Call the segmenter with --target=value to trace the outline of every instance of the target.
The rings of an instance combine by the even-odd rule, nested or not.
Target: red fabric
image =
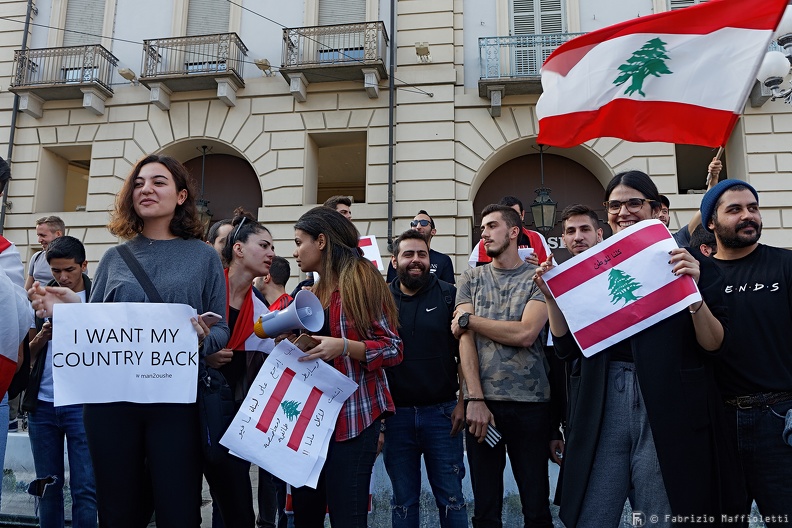
[[[246,294],[245,299],[239,313],[230,339],[226,348],[237,351],[244,351],[246,341],[254,331],[253,310],[253,300],[252,283],[250,288]],[[230,299],[229,293],[228,276],[229,271],[227,267],[225,270],[226,288],[227,299]],[[226,320],[228,320],[229,308],[227,304],[226,315]]]
[[[620,98],[610,102],[596,110],[542,117],[538,141],[543,144],[566,148],[578,145],[596,137],[614,137],[636,142],[649,142],[658,141],[683,144],[692,144],[714,147],[725,145],[739,116],[733,112],[680,103],[656,101],[640,101]],[[706,126],[699,125],[706,122]]]
[[[5,394],[7,391],[16,372],[17,363],[15,358],[12,359],[4,355],[0,354],[0,394]],[[13,353],[16,358],[17,350],[14,349]]]
[[[0,252],[4,251],[9,247],[11,246],[11,242],[1,235],[0,236]]]
[[[288,293],[284,293],[274,301],[270,305],[268,310],[273,311],[281,310],[287,307],[291,303],[293,299]]]

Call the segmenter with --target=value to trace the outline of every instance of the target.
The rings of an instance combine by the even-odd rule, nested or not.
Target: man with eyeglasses
[[[445,254],[435,251],[430,248],[429,252],[430,264],[429,272],[437,276],[437,278],[451,284],[455,283],[453,264],[449,256]],[[431,239],[435,236],[436,232],[435,224],[431,216],[424,210],[420,210],[410,223],[410,228],[419,232],[426,238],[427,246],[431,246]],[[386,282],[390,283],[396,278],[397,274],[391,261],[388,266]]]

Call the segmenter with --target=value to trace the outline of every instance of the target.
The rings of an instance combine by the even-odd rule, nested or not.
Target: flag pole
[[[720,160],[724,150],[724,146],[720,146],[717,153],[715,157],[715,160]],[[712,177],[712,173],[708,171],[707,178],[705,184],[708,187],[710,183]]]

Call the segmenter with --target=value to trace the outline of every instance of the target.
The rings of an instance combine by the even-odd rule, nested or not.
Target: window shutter
[[[189,0],[186,34],[188,36],[229,33],[229,23],[230,3],[224,0]]]
[[[318,24],[321,26],[325,25],[344,24],[359,23],[366,22],[366,0],[319,0]]]
[[[534,0],[512,0],[512,35],[528,35],[537,33],[534,9]]]
[[[669,0],[669,9],[674,10],[679,9],[697,4],[707,1],[708,0]]]
[[[68,0],[66,12],[65,29],[63,37],[63,46],[79,46],[100,43],[103,28],[105,4],[104,0]],[[69,30],[80,31],[78,33]]]

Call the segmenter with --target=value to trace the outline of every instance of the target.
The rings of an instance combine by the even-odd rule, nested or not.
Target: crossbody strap
[[[151,302],[160,303],[164,302],[147,274],[131,251],[128,246],[123,244],[116,247],[120,255],[138,281]]]

